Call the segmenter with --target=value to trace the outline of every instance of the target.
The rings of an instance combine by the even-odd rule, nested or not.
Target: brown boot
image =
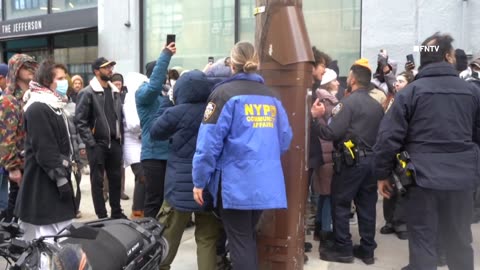
[[[132,211],[131,218],[132,219],[136,219],[143,218],[144,216],[144,211],[139,210],[135,211],[136,210]]]

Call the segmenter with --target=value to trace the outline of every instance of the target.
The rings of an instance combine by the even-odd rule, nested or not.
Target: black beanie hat
[[[155,66],[156,62],[157,61],[152,61],[146,64],[146,75],[149,79],[151,75]]]

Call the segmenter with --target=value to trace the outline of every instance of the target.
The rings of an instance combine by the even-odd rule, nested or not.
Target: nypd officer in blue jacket
[[[447,263],[450,270],[474,270],[471,225],[473,202],[473,190],[479,178],[479,149],[477,145],[480,141],[480,100],[477,92],[466,82],[459,78],[454,66],[455,56],[451,36],[437,33],[423,41],[423,46],[430,46],[428,51],[420,51],[421,66],[415,81],[398,93],[391,108],[382,122],[375,147],[375,158],[376,172],[380,194],[388,198],[391,194],[392,187],[386,179],[391,173],[397,152],[406,150],[410,157],[409,167],[413,172],[415,183],[407,189],[406,207],[409,236],[409,265],[402,269],[415,270],[437,270],[437,235],[443,236],[447,255]]]
[[[287,209],[285,184],[280,157],[289,147],[292,137],[292,133],[286,112],[280,101],[264,83],[263,78],[255,73],[258,65],[258,58],[252,43],[240,42],[235,45],[231,52],[231,66],[234,75],[216,87],[210,97],[199,132],[196,151],[193,162],[194,199],[201,205],[207,203],[205,194],[208,190],[216,204],[218,200],[221,216],[227,235],[234,270],[253,270],[258,269],[255,228],[263,209]]]
[[[342,100],[332,111],[332,117],[327,125],[318,124],[312,128],[318,129],[320,138],[333,141],[335,146],[334,162],[335,174],[332,183],[332,209],[335,244],[320,249],[320,256],[322,260],[346,263],[352,263],[355,256],[367,264],[374,264],[374,251],[376,247],[375,237],[377,190],[377,184],[372,171],[373,154],[372,149],[375,142],[380,122],[384,114],[382,106],[378,101],[371,97],[367,89],[370,84],[371,76],[371,70],[368,64],[368,60],[362,58],[352,65],[347,81],[350,95]],[[352,201],[355,202],[358,216],[359,230],[361,238],[360,245],[353,246],[350,233],[349,222]],[[317,99],[311,109],[313,118],[321,117],[324,113],[326,107]]]

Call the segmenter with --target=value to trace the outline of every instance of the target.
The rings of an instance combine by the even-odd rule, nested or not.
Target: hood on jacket
[[[458,75],[454,65],[444,61],[440,62],[434,63],[432,63],[422,66],[419,71],[415,78],[416,79],[422,78],[425,77],[446,76],[452,76],[457,77]]]
[[[173,90],[173,97],[175,101],[175,104],[194,103],[199,103],[207,101],[212,89],[213,85],[207,78],[207,76],[201,71],[197,70],[193,70],[186,73],[179,77],[179,79],[177,80]]]
[[[233,74],[232,73],[230,66],[226,66],[225,63],[225,59],[227,58],[223,58],[218,60],[208,68],[209,69],[205,72],[208,77],[229,77]]]
[[[8,91],[13,94],[18,87],[17,84],[17,78],[19,70],[24,67],[31,70],[35,73],[38,66],[38,64],[31,56],[24,54],[15,54],[9,59],[8,64],[8,75],[7,77]]]

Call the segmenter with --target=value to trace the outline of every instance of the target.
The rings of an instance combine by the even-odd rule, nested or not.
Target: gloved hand
[[[69,182],[66,178],[61,178],[57,180],[57,187],[59,191],[61,200],[68,200],[68,199],[73,197],[73,191],[71,186]]]

